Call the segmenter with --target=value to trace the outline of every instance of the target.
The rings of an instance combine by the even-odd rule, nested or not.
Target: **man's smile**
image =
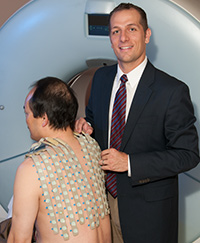
[[[119,47],[120,50],[125,50],[130,49],[134,46],[126,46],[122,47]]]

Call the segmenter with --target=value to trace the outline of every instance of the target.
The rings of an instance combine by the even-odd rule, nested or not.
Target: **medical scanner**
[[[107,18],[110,11],[122,1],[116,0],[37,0],[31,1],[14,14],[0,29],[0,160],[0,205],[7,213],[9,202],[13,193],[13,186],[16,170],[20,163],[24,160],[24,156],[33,142],[30,138],[26,123],[23,109],[24,101],[30,86],[34,81],[47,76],[54,76],[70,83],[77,95],[80,106],[78,116],[84,116],[84,110],[89,96],[91,81],[95,71],[101,66],[115,64],[116,59],[111,47],[108,35]],[[199,133],[200,107],[200,71],[200,23],[192,15],[169,0],[129,0],[145,9],[149,22],[149,27],[153,30],[150,42],[147,46],[147,56],[156,67],[183,81],[189,86],[197,120],[196,125]],[[179,243],[192,243],[200,237],[200,166],[190,171],[179,175],[180,182],[179,211]]]

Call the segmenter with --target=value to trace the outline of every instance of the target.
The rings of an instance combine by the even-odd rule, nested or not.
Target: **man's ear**
[[[151,35],[151,30],[149,27],[146,31],[145,42],[147,45],[149,43]]]
[[[48,125],[49,121],[46,113],[42,116],[42,127],[44,127]]]

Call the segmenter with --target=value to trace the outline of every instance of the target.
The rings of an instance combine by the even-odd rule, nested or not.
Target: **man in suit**
[[[194,125],[195,121],[194,113],[188,87],[182,82],[155,68],[146,57],[146,46],[149,42],[151,33],[147,23],[146,14],[141,8],[129,3],[121,3],[110,14],[109,26],[110,30],[110,39],[112,47],[118,60],[118,65],[109,66],[98,69],[94,76],[89,102],[86,108],[86,119],[80,118],[76,123],[76,130],[92,133],[102,149],[102,159],[98,162],[106,172],[115,172],[117,184],[117,196],[113,198],[108,188],[108,197],[111,209],[111,215],[113,235],[113,243],[177,243],[178,239],[178,174],[189,170],[199,164],[198,135]],[[125,73],[128,80],[125,84],[126,88],[126,101],[125,126],[119,150],[110,146],[111,134],[112,113],[115,96],[120,84],[120,77]]]

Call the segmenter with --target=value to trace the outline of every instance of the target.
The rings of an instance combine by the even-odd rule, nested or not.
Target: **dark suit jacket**
[[[144,71],[133,99],[123,136],[120,150],[130,155],[131,171],[131,177],[128,177],[127,172],[121,173],[117,173],[117,184],[119,213],[123,237],[125,243],[177,243],[178,220],[178,174],[188,170],[196,166],[199,162],[198,139],[196,129],[194,125],[195,119],[191,100],[188,87],[182,82],[157,69],[148,61],[147,65]],[[100,68],[95,74],[92,85],[91,94],[88,105],[86,109],[86,118],[92,125],[94,129],[94,136],[100,145],[102,150],[108,148],[108,117],[110,97],[114,80],[117,70],[117,65]]]

